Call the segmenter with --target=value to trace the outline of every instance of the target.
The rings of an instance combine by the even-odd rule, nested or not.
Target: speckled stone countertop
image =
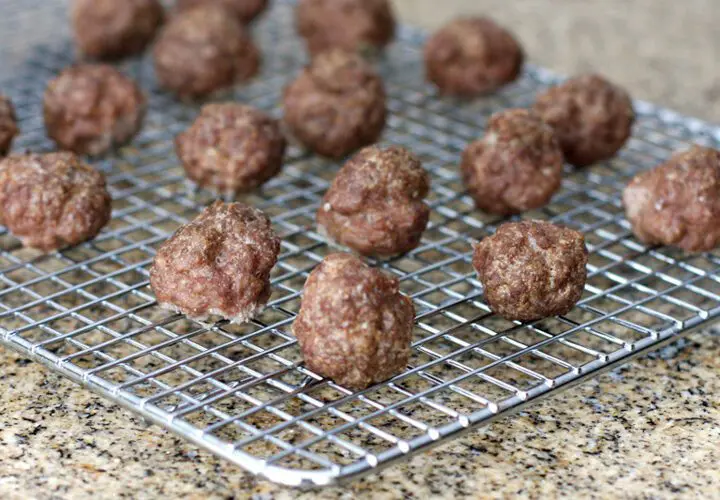
[[[140,419],[13,353],[0,349],[0,498],[7,500],[37,498],[255,498],[462,498],[554,498],[720,498],[720,334],[701,330],[656,354],[645,357],[511,417],[344,487],[302,493],[264,482],[158,428],[145,426]],[[720,122],[720,37],[716,36],[720,15],[715,0],[686,0],[682,6],[671,0],[588,0],[583,2],[480,0],[397,0],[405,21],[433,27],[464,7],[491,14],[516,30],[525,43],[532,60],[566,74],[595,67],[630,88],[636,96]]]

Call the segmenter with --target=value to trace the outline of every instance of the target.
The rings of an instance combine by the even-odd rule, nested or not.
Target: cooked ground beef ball
[[[159,248],[150,270],[150,283],[159,304],[169,309],[183,313],[193,318],[204,319],[211,315],[216,315],[237,323],[245,322],[261,313],[271,294],[269,275],[277,260],[280,249],[280,241],[273,230],[269,219],[263,212],[240,203],[224,203],[217,200],[189,223],[178,229],[176,233]]]
[[[623,146],[631,134],[635,118],[632,102],[629,96],[623,89],[596,75],[583,75],[572,79],[539,95],[534,105],[534,110],[549,124],[554,128],[567,162],[578,167],[586,166],[613,157]]]
[[[648,244],[672,245],[691,252],[708,251],[720,246],[720,151],[710,148],[696,146],[688,150],[674,154],[666,163],[636,176],[625,189],[623,197],[627,217],[637,238]]]
[[[97,59],[112,60],[135,55],[142,53],[153,39],[164,18],[164,10],[159,0],[73,0],[71,17],[75,43],[79,51],[86,56]]]
[[[388,0],[300,0],[296,13],[296,20],[299,34],[305,39],[309,52],[314,56],[329,49],[338,48],[354,52],[371,53],[383,48],[393,40],[395,33],[395,19],[391,4]]]
[[[12,143],[15,137],[19,132],[17,124],[17,119],[13,104],[10,99],[0,94],[0,157],[7,155],[11,149]]]
[[[179,0],[177,4],[179,10],[185,10],[193,8],[197,6],[212,4],[221,6],[225,8],[235,16],[240,23],[244,24],[248,24],[260,15],[268,6],[268,0]]]
[[[335,50],[319,55],[286,89],[284,95],[284,121],[294,136],[306,146],[318,154],[333,158],[340,158],[362,147],[376,142],[382,133],[386,120],[386,96],[382,80],[372,67],[358,55],[340,50]]]
[[[313,371],[346,387],[358,390],[387,379],[400,372],[406,367],[410,353],[415,311],[412,301],[399,292],[398,280],[368,266],[358,258],[348,254],[339,253],[329,255],[312,271],[304,287],[301,309],[293,325],[293,331],[299,342],[306,366]]]
[[[568,313],[582,296],[587,274],[586,268],[588,254],[582,233],[544,221],[523,221],[503,224],[493,236],[484,239],[474,247],[473,264],[484,286],[485,298],[493,312],[509,320],[530,321]]]
[[[546,124],[533,112],[522,109],[513,109],[494,114],[489,122],[486,135],[468,146],[463,155],[461,169],[465,185],[478,208],[490,213],[502,215],[516,214],[546,205],[560,187],[563,167],[563,157],[552,128]]]
[[[430,180],[419,159],[404,148],[395,146],[385,149],[372,146],[362,150],[349,160],[339,172],[324,197],[323,202],[317,214],[318,228],[332,240],[363,255],[385,258],[408,252],[417,246],[427,225],[430,209],[422,200],[428,195]]]
[[[48,251],[78,244],[94,238],[111,218],[111,198],[107,190],[103,174],[84,163],[74,153],[62,152],[61,153],[12,155],[0,161],[0,224],[4,225],[27,247]]]
[[[251,190],[277,174],[281,170],[286,143],[285,139],[281,132],[278,122],[259,110],[245,105],[234,103],[206,104],[191,127],[177,136],[175,141],[177,153],[189,178],[201,186],[213,188],[221,193],[234,194]]]
[[[203,97],[249,79],[257,74],[260,66],[260,53],[248,33],[236,19],[228,15],[224,8],[209,5],[194,8],[180,13],[171,19],[161,32],[153,51],[155,70],[159,85],[181,97],[189,99]]]
[[[145,112],[146,100],[136,83],[109,65],[99,64],[80,64],[66,69],[56,78],[49,83],[44,95],[44,120],[48,136],[56,142],[59,147],[79,154],[98,155],[130,141],[137,133],[141,127]]]
[[[469,97],[489,93],[517,79],[520,74],[524,60],[524,54],[520,45],[511,33],[488,18],[462,18],[454,20],[442,28],[431,37],[426,44],[424,53],[427,79],[438,87],[439,93]]]

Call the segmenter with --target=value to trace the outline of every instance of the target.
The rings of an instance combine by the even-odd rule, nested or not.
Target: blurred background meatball
[[[7,155],[11,149],[12,143],[15,137],[19,132],[15,110],[13,105],[10,99],[0,94],[0,157]]]
[[[260,15],[268,7],[268,0],[178,0],[177,6],[179,10],[187,10],[202,5],[218,5],[225,8],[243,24],[248,24]]]

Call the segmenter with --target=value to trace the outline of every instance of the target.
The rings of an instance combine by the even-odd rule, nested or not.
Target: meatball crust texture
[[[191,9],[199,6],[212,5],[220,6],[226,9],[235,16],[237,20],[243,24],[249,24],[261,14],[268,7],[268,0],[179,0],[177,6],[180,11]]]
[[[264,213],[241,203],[224,203],[217,200],[189,223],[179,228],[176,233],[159,248],[150,270],[150,283],[159,303],[166,308],[183,313],[194,318],[206,318],[211,314],[239,323],[245,322],[259,314],[264,308],[271,294],[269,275],[277,260],[281,242],[272,229],[270,221]]]
[[[278,122],[259,110],[245,105],[235,103],[205,104],[200,114],[190,128],[178,135],[175,141],[177,153],[189,178],[201,186],[213,188],[221,193],[234,194],[250,191],[276,175],[281,170],[286,143]]]
[[[317,214],[317,219],[320,230],[336,243],[347,247],[363,255],[387,258],[408,252],[417,246],[428,223],[430,209],[423,201],[429,191],[430,179],[417,157],[402,147],[393,146],[386,149],[372,146],[362,150],[342,167],[325,196]]]
[[[80,64],[66,69],[56,78],[49,83],[44,95],[43,109],[45,126],[48,136],[55,141],[59,148],[75,152],[79,154],[100,155],[115,147],[120,146],[130,141],[140,130],[145,114],[146,100],[136,83],[109,65],[99,64]]]
[[[708,251],[720,246],[720,151],[710,148],[696,146],[688,150],[674,154],[668,161],[652,170],[641,173],[634,178],[624,190],[623,199],[627,217],[637,238],[648,244],[673,245],[690,252]]]
[[[12,155],[0,161],[0,224],[4,225],[27,247],[35,248],[46,252],[81,243],[95,237],[111,218],[111,198],[106,188],[105,178],[102,173],[84,163],[74,153],[60,152],[61,153]]]
[[[71,18],[75,43],[81,53],[91,58],[106,60],[114,60],[142,53],[152,40],[164,20],[164,10],[159,0],[73,0]]]
[[[485,297],[493,312],[509,320],[530,321],[568,313],[582,296],[587,274],[586,267],[588,256],[583,235],[579,232],[543,221],[524,221],[503,224],[494,235],[484,239],[474,247],[473,264],[484,287]]]
[[[349,254],[338,253],[329,255],[312,271],[305,285],[300,312],[294,322],[293,331],[299,342],[306,365],[315,372],[351,389],[359,390],[385,380],[402,371],[406,367],[410,353],[415,310],[411,300],[399,292],[398,280],[368,266],[358,258]]]
[[[387,0],[300,0],[296,12],[296,22],[299,34],[305,39],[309,52],[314,56],[322,52],[335,48],[364,53],[378,51],[391,42],[395,35],[396,22],[391,3]]]
[[[538,96],[533,108],[543,120],[554,128],[566,161],[574,166],[582,167],[611,158],[622,148],[631,135],[635,117],[632,102],[627,92],[598,75],[583,75],[571,79],[560,85],[552,88]]]
[[[319,55],[284,91],[284,122],[295,137],[307,147],[320,155],[332,158],[340,158],[360,148],[376,142],[381,135],[386,123],[386,96],[383,82],[375,70],[358,55],[339,50],[335,50]]]
[[[533,112],[521,108],[495,113],[489,121],[486,136],[470,144],[463,153],[461,168],[464,183],[477,208],[497,215],[510,215],[541,207],[547,204],[561,185],[563,165],[563,156],[552,128],[546,124]]]
[[[0,157],[7,155],[10,151],[14,139],[19,132],[19,129],[17,125],[17,118],[14,107],[10,99],[0,94]]]
[[[424,52],[427,79],[435,85],[441,94],[445,94],[469,97],[490,93],[517,79],[521,72],[524,60],[524,53],[519,43],[509,31],[488,18],[478,17],[456,19],[442,28],[431,37],[426,44]]]

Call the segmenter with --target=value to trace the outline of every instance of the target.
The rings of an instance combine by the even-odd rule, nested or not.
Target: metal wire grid
[[[591,251],[588,282],[581,302],[568,315],[526,324],[509,322],[490,314],[470,263],[471,242],[493,232],[502,219],[475,212],[458,179],[457,158],[467,142],[481,135],[486,117],[499,109],[530,104],[535,93],[553,82],[553,76],[531,68],[520,82],[500,94],[468,104],[439,99],[421,82],[421,35],[407,28],[380,66],[387,83],[392,114],[384,141],[406,145],[421,156],[433,179],[431,223],[419,247],[407,256],[377,265],[400,278],[402,291],[413,298],[418,314],[409,369],[385,383],[354,393],[305,369],[290,329],[306,276],[330,249],[314,230],[314,213],[338,166],[292,147],[283,174],[243,200],[268,212],[283,241],[281,256],[272,276],[273,294],[268,310],[250,324],[202,323],[159,309],[149,288],[147,268],[158,245],[213,199],[209,193],[189,189],[174,156],[172,138],[192,121],[198,108],[177,103],[156,88],[148,61],[130,62],[122,68],[139,80],[151,96],[146,126],[134,143],[95,164],[106,173],[114,201],[112,222],[93,242],[44,256],[22,248],[5,230],[0,235],[0,342],[256,474],[290,485],[322,485],[370,471],[549,395],[716,318],[720,312],[719,254],[688,255],[668,249],[647,248],[632,238],[617,195],[630,176],[693,141],[718,147],[719,130],[640,102],[636,135],[616,160],[581,171],[568,170],[563,189],[547,207],[524,217],[547,219],[584,231]],[[232,96],[276,114],[282,87],[303,64],[302,50],[293,34],[291,4],[280,1],[256,30],[266,61],[262,78]],[[16,102],[23,132],[15,149],[51,150],[45,138],[39,111],[45,82],[73,59],[69,44],[65,41],[33,48],[20,77],[2,87]]]

